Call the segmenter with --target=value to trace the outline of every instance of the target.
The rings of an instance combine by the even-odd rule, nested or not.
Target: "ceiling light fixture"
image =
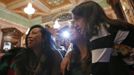
[[[35,13],[35,9],[32,7],[32,3],[30,1],[27,6],[24,8],[24,12],[29,15],[31,15]]]
[[[54,24],[53,27],[53,28],[57,29],[60,28],[60,23],[59,25],[58,19],[57,19]]]

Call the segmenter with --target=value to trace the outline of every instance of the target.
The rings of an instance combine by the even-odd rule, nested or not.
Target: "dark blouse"
[[[53,51],[52,55],[54,59],[53,62],[49,62],[48,64],[48,61],[45,55],[41,54],[41,55],[38,59],[36,56],[33,52],[32,50],[28,49],[23,49],[22,51],[18,53],[15,59],[16,59],[15,61],[16,67],[15,72],[16,70],[16,75],[58,75],[62,74],[60,72],[60,63],[62,59],[58,51],[54,50],[56,51]]]

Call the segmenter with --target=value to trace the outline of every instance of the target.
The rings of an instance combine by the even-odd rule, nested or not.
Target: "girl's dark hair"
[[[56,50],[55,44],[52,38],[51,37],[51,33],[45,28],[40,25],[35,25],[31,27],[27,35],[26,36],[26,41],[25,39],[26,43],[26,47],[28,48],[28,44],[27,40],[31,30],[35,28],[40,28],[40,31],[42,35],[43,40],[42,38],[42,42],[41,46],[42,44],[41,48],[42,46],[42,51],[43,55],[45,55],[47,61],[45,62],[47,62],[45,66],[46,69],[49,69],[46,71],[51,71],[51,67],[54,65],[52,65],[54,61],[54,57],[53,56],[54,50]],[[49,74],[52,72],[48,72]]]
[[[87,36],[89,36],[89,37],[96,33],[97,33],[97,25],[100,25],[100,23],[106,23],[110,25],[117,26],[117,28],[122,28],[120,29],[125,28],[127,28],[132,25],[128,23],[123,21],[111,19],[107,17],[103,9],[100,5],[93,1],[87,1],[85,2],[84,2],[75,7],[72,11],[73,15],[77,17],[84,18],[86,25],[85,30],[87,31],[85,31]]]
[[[51,36],[51,34],[48,30],[48,29],[45,28],[40,25],[35,25],[31,27],[27,35],[26,36],[26,41],[25,39],[26,43],[26,47],[28,48],[28,44],[27,40],[30,33],[32,29],[36,28],[40,28],[40,31],[42,35],[43,41],[42,39],[43,43],[43,45],[42,43],[43,47],[42,45],[43,49],[49,48],[50,49],[55,49],[55,47],[56,49],[55,44]]]

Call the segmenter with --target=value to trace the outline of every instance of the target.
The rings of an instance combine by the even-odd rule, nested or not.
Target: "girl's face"
[[[72,26],[70,30],[71,36],[71,41],[77,41],[75,40],[79,39],[79,32]]]
[[[41,45],[42,38],[42,34],[41,33],[40,28],[33,28],[29,33],[27,41],[28,41],[28,47],[32,48],[37,46]]]
[[[73,17],[74,22],[73,23],[74,27],[76,30],[78,32],[82,35],[84,33],[85,27],[85,22],[84,18],[76,16]]]

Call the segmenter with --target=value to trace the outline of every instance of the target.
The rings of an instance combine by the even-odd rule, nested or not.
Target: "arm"
[[[65,70],[69,70],[69,67],[71,56],[72,51],[68,51],[70,52],[67,52],[60,65],[62,75],[66,74],[65,73]]]

